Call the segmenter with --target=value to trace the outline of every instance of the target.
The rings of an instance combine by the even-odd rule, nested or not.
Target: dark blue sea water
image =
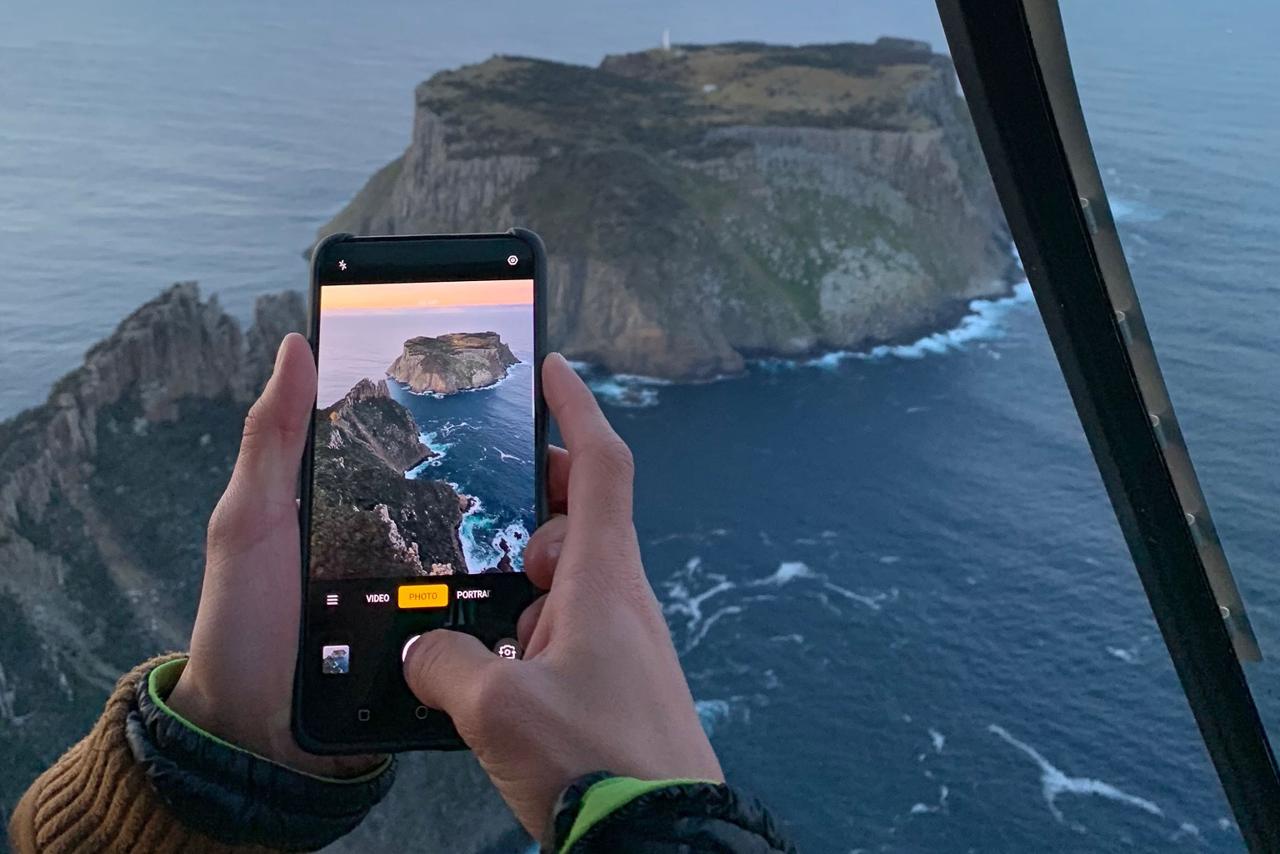
[[[653,386],[622,378],[595,378],[608,412],[637,453],[637,523],[649,569],[729,778],[765,797],[806,851],[1238,851],[1242,846],[1133,571],[1033,304],[1018,298],[979,305],[965,327],[914,346],[802,365],[759,364],[744,379],[694,386]],[[502,51],[594,62],[602,53],[652,45],[667,26],[674,40],[826,41],[891,33],[941,41],[932,3],[557,3],[504,8],[504,22],[474,4],[392,5],[334,26],[340,8],[160,5],[142,11],[25,9],[0,39],[0,252],[6,264],[0,350],[7,413],[40,397],[50,380],[130,308],[174,277],[202,278],[242,313],[254,292],[302,284],[306,272],[296,253],[320,224],[408,139],[412,84],[436,69]],[[1280,584],[1272,571],[1280,546],[1280,469],[1272,463],[1280,418],[1280,86],[1280,10],[1258,1],[1214,5],[1072,1],[1065,14],[1089,125],[1155,342],[1209,500],[1268,660],[1248,671],[1259,705],[1274,724],[1280,714]]]
[[[523,570],[523,550],[535,525],[535,471],[533,421],[533,367],[531,350],[517,353],[522,362],[512,367],[506,378],[493,386],[447,396],[420,395],[395,382],[393,396],[409,409],[423,431],[423,440],[438,456],[412,471],[409,476],[449,481],[460,494],[474,499],[463,520],[460,532],[468,570],[475,573],[497,565],[504,552],[510,555],[514,569]]]

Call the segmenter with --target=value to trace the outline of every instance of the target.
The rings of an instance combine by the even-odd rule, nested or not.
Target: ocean
[[[1034,305],[1023,288],[1006,299],[978,302],[961,326],[897,347],[799,362],[758,361],[743,378],[696,385],[656,384],[634,377],[592,377],[609,415],[637,455],[637,521],[646,563],[728,778],[768,802],[804,851],[1237,851],[1243,848],[1129,559]],[[871,39],[885,33],[943,42],[931,3],[570,4],[505,7],[501,21],[470,3],[396,4],[355,16],[336,4],[142,4],[132,9],[25,7],[0,39],[0,259],[4,259],[0,415],[31,404],[123,315],[173,279],[196,278],[242,316],[257,293],[306,283],[301,253],[316,229],[407,141],[414,84],[436,70],[504,51],[580,61],[655,44],[666,27],[674,41]],[[1280,247],[1280,10],[1257,0],[1207,7],[1138,0],[1123,5],[1071,1],[1065,16],[1090,130],[1173,399],[1267,660],[1247,671],[1267,721],[1280,724],[1280,582],[1271,570],[1280,548],[1280,472],[1273,460],[1280,414]]]

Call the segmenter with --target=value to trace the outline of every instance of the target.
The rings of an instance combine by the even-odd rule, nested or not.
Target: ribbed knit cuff
[[[148,670],[181,655],[169,654],[147,662],[122,676],[107,701],[104,712],[84,739],[71,748],[30,787],[15,811],[10,826],[11,842],[17,852],[107,852],[145,851],[160,854],[219,852],[227,850],[180,823],[159,799],[141,767],[136,763],[125,737],[125,720],[134,701],[136,686]]]

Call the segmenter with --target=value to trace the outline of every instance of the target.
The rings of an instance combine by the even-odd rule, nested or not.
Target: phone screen
[[[525,547],[538,522],[541,444],[535,278],[529,245],[504,235],[492,247],[474,238],[338,242],[318,258],[312,311],[318,382],[305,496],[305,613],[297,710],[305,735],[325,746],[456,746],[448,718],[418,704],[403,679],[401,661],[419,634],[445,627],[471,633],[500,656],[519,657],[514,623],[533,593],[523,574]]]

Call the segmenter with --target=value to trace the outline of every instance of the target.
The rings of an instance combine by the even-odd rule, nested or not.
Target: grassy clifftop
[[[937,119],[910,107],[910,93],[937,74],[937,59],[920,43],[884,40],[873,45],[837,44],[796,47],[743,43],[684,47],[607,57],[597,69],[523,57],[498,56],[479,64],[438,74],[418,89],[418,106],[438,114],[450,127],[449,141],[469,144],[476,149],[545,155],[558,146],[639,145],[666,148],[696,144],[709,128],[739,125],[875,128],[886,130],[921,130],[937,126]]]

